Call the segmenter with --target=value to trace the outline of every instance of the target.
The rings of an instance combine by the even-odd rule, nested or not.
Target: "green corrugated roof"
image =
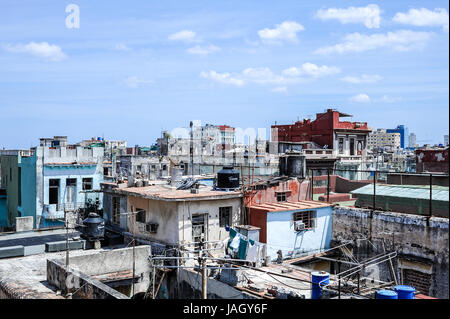
[[[404,198],[421,199],[430,199],[430,194],[429,185],[381,185],[377,184],[375,189],[376,195],[383,196]],[[432,190],[432,199],[440,201],[449,201],[449,187],[433,185]],[[360,195],[373,195],[373,184],[369,184],[360,188],[350,192],[350,193]]]

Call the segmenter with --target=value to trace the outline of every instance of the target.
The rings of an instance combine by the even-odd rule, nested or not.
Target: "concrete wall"
[[[201,289],[202,277],[199,273],[189,269],[180,269],[178,277],[179,279],[179,296],[174,296],[169,293],[169,297],[176,297],[184,299],[201,299]],[[213,278],[207,278],[207,298],[210,299],[257,299],[256,298],[229,285]],[[170,291],[174,289],[169,284],[168,290]],[[170,284],[175,285],[177,281],[173,280]]]
[[[145,230],[145,223],[135,222],[135,234],[148,239],[175,245],[181,241],[192,241],[192,233],[191,222],[193,214],[208,214],[207,221],[208,226],[207,240],[223,240],[229,236],[224,227],[219,227],[219,207],[232,206],[232,224],[237,225],[241,223],[241,198],[214,200],[201,200],[180,202],[145,199],[132,196],[128,196],[128,211],[131,211],[131,205],[135,212],[138,208],[146,210],[146,223],[156,223],[159,225],[156,233],[150,233]],[[132,232],[132,220],[128,219],[127,231]]]
[[[449,224],[447,218],[432,217],[427,227],[427,217],[421,216],[387,212],[374,211],[370,219],[370,210],[342,207],[334,207],[333,212],[333,228],[332,237],[334,245],[350,240],[366,237],[373,243],[376,249],[371,252],[365,247],[356,245],[353,249],[353,253],[358,260],[367,258],[374,254],[383,252],[383,241],[387,251],[397,251],[399,260],[394,260],[394,267],[397,278],[401,279],[405,270],[413,264],[417,266],[414,270],[431,275],[430,290],[422,293],[439,298],[449,298],[449,275],[448,271],[449,263]],[[387,263],[383,263],[377,268],[372,270],[376,279],[388,281],[392,280]]]
[[[87,276],[94,276],[123,271],[132,270],[133,266],[133,251],[131,247],[125,248],[104,251],[96,251],[90,254],[70,257],[70,268],[84,274]],[[135,274],[141,278],[135,285],[135,293],[141,292],[145,292],[148,287],[150,280],[150,274],[151,270],[148,258],[150,254],[150,247],[145,245],[135,247]],[[56,279],[48,272],[47,274],[49,282],[56,285]],[[56,260],[59,264],[64,264],[64,259]],[[62,285],[61,280],[58,278],[59,285]],[[55,271],[51,270],[50,273]]]
[[[277,196],[276,192],[286,192],[286,201],[291,201],[308,200],[310,195],[310,187],[309,180],[290,179],[286,181],[280,181],[278,185],[268,186],[263,189],[258,189],[254,195],[246,198],[246,205],[248,206],[251,201],[252,204],[273,203],[277,203]]]
[[[294,231],[293,218],[292,213],[307,210],[301,210],[278,212],[267,212],[267,255],[271,256],[272,260],[277,258],[277,251],[281,250],[284,258],[288,256],[290,251],[292,257],[296,254],[302,254],[310,252],[317,252],[321,250],[329,248],[332,234],[332,211],[331,207],[325,207],[323,208],[316,208],[317,216],[315,228],[299,232]]]
[[[42,183],[38,181],[37,169],[36,164],[36,159],[33,155],[32,157],[27,157],[22,159],[21,165],[22,171],[21,177],[22,185],[22,216],[32,216],[34,219],[34,229],[39,224],[40,220],[40,213],[38,216],[36,213],[38,205],[42,205],[41,200],[42,196],[38,196],[38,194],[42,194]],[[42,177],[42,174],[38,176]]]
[[[34,218],[32,216],[28,216],[26,217],[16,217],[16,232],[27,231],[29,231],[33,229],[34,222]]]
[[[410,174],[412,175],[404,174],[387,174],[387,184],[402,185],[429,185],[430,181],[429,175],[420,175]],[[435,185],[445,186],[449,186],[449,175],[433,175],[432,180],[432,184]]]
[[[2,183],[2,188],[5,188],[7,193],[6,206],[6,215],[4,219],[5,220],[4,224],[0,224],[0,226],[9,227],[13,227],[15,222],[15,218],[19,215],[18,211],[19,201],[19,181],[18,168],[20,164],[21,159],[21,155],[2,155],[0,161],[1,168],[0,169],[1,175],[0,179]]]
[[[64,295],[71,293],[72,295],[71,299],[129,299],[124,295],[97,280],[96,280],[85,274],[70,267],[66,267],[64,263],[58,260],[47,260],[47,282],[59,290],[61,290]]]

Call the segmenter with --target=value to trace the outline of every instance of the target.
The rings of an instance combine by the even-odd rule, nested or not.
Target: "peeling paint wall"
[[[364,237],[368,238],[375,246],[375,252],[383,253],[383,242],[387,251],[397,251],[398,259],[394,261],[394,269],[397,277],[400,281],[405,279],[405,269],[409,269],[415,265],[415,271],[422,275],[429,272],[430,278],[429,290],[421,293],[439,298],[449,298],[449,275],[448,271],[449,263],[449,224],[447,218],[432,217],[427,227],[427,217],[423,216],[386,212],[374,211],[370,219],[370,210],[353,208],[335,207],[333,211],[333,222],[332,239],[335,244]],[[391,280],[390,272],[388,263],[382,263],[376,270],[378,280]],[[373,256],[365,246],[353,246],[353,252],[358,260]]]

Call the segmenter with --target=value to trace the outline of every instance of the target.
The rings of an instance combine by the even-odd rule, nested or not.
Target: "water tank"
[[[394,287],[395,293],[396,291],[398,295],[398,299],[415,299],[415,288],[411,286],[402,285],[398,285]]]
[[[397,292],[390,290],[378,290],[376,293],[376,299],[398,299],[398,295]]]
[[[83,220],[82,234],[89,239],[98,239],[103,237],[104,235],[104,221],[98,214],[94,213],[89,213],[88,217],[87,218]]]
[[[220,189],[235,189],[239,188],[239,172],[236,170],[234,170],[233,166],[224,166],[222,170],[220,170],[217,174],[217,182],[216,187]]]
[[[322,287],[328,284],[329,284],[329,273],[324,271],[319,271],[315,272],[312,272],[311,275],[312,284],[311,299],[321,299],[322,295]]]
[[[171,186],[176,187],[179,185],[182,180],[183,171],[185,171],[182,168],[178,167],[173,167],[172,170],[171,182]]]

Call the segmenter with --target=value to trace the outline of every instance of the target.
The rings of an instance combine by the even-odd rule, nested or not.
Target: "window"
[[[167,170],[167,165],[164,164],[162,169],[165,170]]]
[[[91,190],[92,188],[93,179],[91,178],[83,178],[82,180],[83,186],[83,190]]]
[[[66,179],[66,186],[76,186],[77,180],[73,178],[70,178]]]
[[[305,226],[305,229],[311,229],[316,227],[316,220],[317,216],[316,211],[304,211],[300,212],[297,212],[293,213],[293,222],[303,222]]]
[[[50,179],[49,182],[49,204],[54,204],[58,205],[59,201],[59,188],[60,180],[58,179]]]
[[[138,208],[136,208],[136,212],[137,212],[136,216],[136,220],[137,222],[146,223],[146,211],[142,209]]]
[[[112,200],[112,222],[115,224],[120,225],[120,198],[118,197],[113,197]]]
[[[277,195],[277,201],[280,202],[285,202],[286,200],[286,192],[278,192]]]
[[[343,154],[343,148],[344,140],[343,138],[339,138],[338,143],[339,154]]]
[[[219,225],[220,227],[231,226],[232,224],[232,218],[231,220],[232,214],[232,208],[231,206],[229,207],[219,207]]]

